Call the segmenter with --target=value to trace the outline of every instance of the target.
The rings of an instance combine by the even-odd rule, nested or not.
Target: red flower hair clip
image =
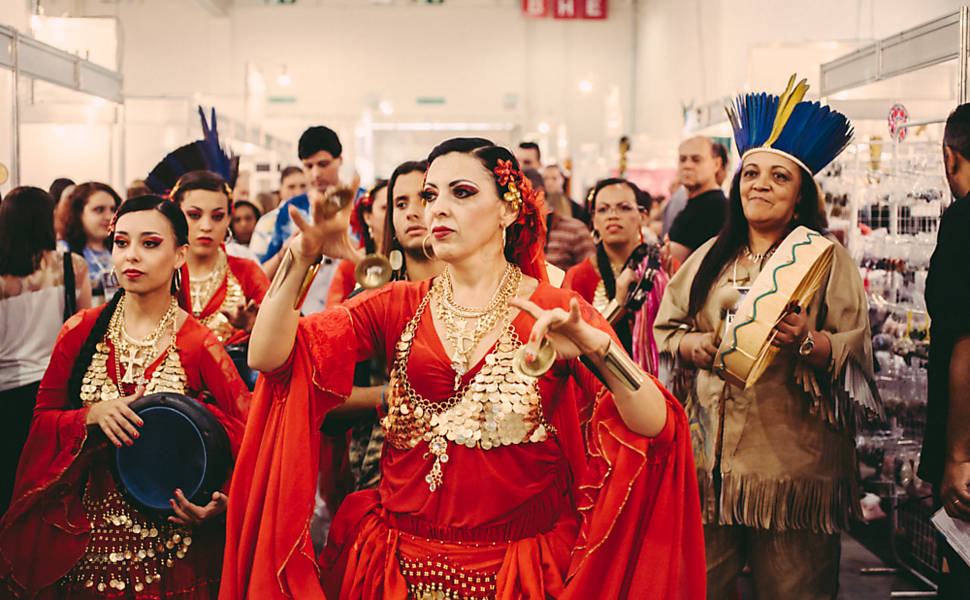
[[[522,207],[523,197],[519,189],[520,183],[528,183],[522,175],[521,171],[515,168],[509,160],[498,159],[497,164],[493,171],[498,179],[499,185],[508,187],[508,191],[503,194],[503,199],[511,204],[515,212],[518,213]]]

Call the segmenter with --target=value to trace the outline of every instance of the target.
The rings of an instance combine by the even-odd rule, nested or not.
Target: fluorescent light
[[[277,84],[282,87],[287,87],[291,85],[292,81],[291,76],[284,71],[277,78]]]
[[[543,134],[547,134],[550,130],[550,125],[546,122],[540,122],[537,127],[539,132]]]
[[[394,110],[393,105],[388,101],[385,100],[380,102],[378,107],[381,112],[385,115],[391,115]]]
[[[589,80],[581,80],[578,85],[579,91],[584,93],[588,93],[592,91],[593,87],[593,83]]]

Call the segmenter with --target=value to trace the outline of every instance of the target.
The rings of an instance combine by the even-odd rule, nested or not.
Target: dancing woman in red
[[[217,492],[206,506],[193,505],[177,489],[171,501],[175,515],[167,519],[141,513],[120,494],[109,466],[114,449],[137,438],[142,421],[128,406],[145,392],[173,391],[201,399],[227,431],[235,455],[241,440],[248,393],[218,339],[206,328],[179,308],[174,297],[175,275],[187,252],[187,225],[176,205],[153,195],[125,201],[116,216],[112,258],[122,289],[106,306],[80,312],[65,323],[40,386],[32,427],[18,470],[13,503],[0,524],[0,579],[9,593],[22,598],[177,598],[181,600],[214,598],[218,588],[224,535],[225,494]]]
[[[685,415],[680,406],[654,379],[634,367],[601,317],[574,293],[547,284],[542,253],[544,233],[540,202],[509,151],[485,140],[461,138],[442,143],[431,154],[423,193],[434,252],[448,266],[442,275],[424,282],[397,282],[301,320],[295,304],[308,269],[321,252],[346,254],[346,214],[328,220],[317,205],[313,226],[296,219],[301,231],[259,312],[250,345],[250,362],[266,374],[255,400],[231,492],[221,598],[403,599],[407,598],[520,599],[704,598],[704,562],[698,497]],[[380,487],[348,495],[337,514],[319,567],[313,559],[307,528],[316,477],[314,439],[324,414],[350,394],[353,363],[376,353],[386,355],[393,366],[382,423],[386,435]],[[537,372],[541,339],[551,343],[559,357],[544,375]],[[594,404],[591,420],[582,425],[578,416],[581,403]],[[570,396],[570,378],[584,391],[580,398]]]
[[[193,316],[212,330],[224,345],[241,344],[247,341],[259,305],[269,285],[268,279],[257,263],[248,259],[228,256],[223,246],[228,234],[232,207],[231,190],[221,175],[208,171],[191,171],[180,178],[171,192],[172,199],[183,211],[189,225],[189,253],[181,274],[188,282],[183,288],[183,308],[190,310]]]

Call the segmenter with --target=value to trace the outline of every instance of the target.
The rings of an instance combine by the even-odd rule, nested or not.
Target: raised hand
[[[350,216],[353,209],[353,201],[359,186],[359,176],[355,176],[349,185],[334,186],[323,192],[313,189],[308,193],[312,223],[308,223],[292,205],[289,209],[290,215],[299,231],[292,242],[291,247],[296,254],[309,261],[314,261],[322,254],[335,258],[348,258],[348,251],[353,251],[348,234]]]
[[[97,426],[103,431],[105,435],[116,447],[120,447],[124,444],[129,446],[133,444],[133,439],[139,437],[138,427],[145,425],[143,421],[128,405],[145,394],[145,387],[141,385],[136,388],[135,394],[112,400],[104,400],[91,405],[86,416],[86,424],[90,427]]]

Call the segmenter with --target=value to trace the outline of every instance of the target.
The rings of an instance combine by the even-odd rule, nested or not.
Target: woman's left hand
[[[579,301],[575,298],[570,301],[569,313],[561,308],[544,309],[527,300],[514,298],[509,300],[509,304],[521,309],[536,319],[526,346],[526,355],[536,356],[542,339],[547,338],[553,345],[559,358],[568,359],[592,353],[605,348],[610,338],[609,334],[594,327],[581,317]]]
[[[250,333],[253,327],[259,307],[255,300],[251,299],[245,304],[240,303],[236,307],[221,311],[227,318],[230,325],[235,328]]]
[[[226,511],[228,497],[220,492],[213,492],[211,501],[204,506],[195,505],[185,497],[181,490],[175,489],[175,498],[169,500],[175,515],[168,518],[170,522],[182,525],[197,525],[222,514]]]
[[[800,345],[808,334],[808,320],[804,310],[790,310],[786,316],[776,325],[777,334],[772,342],[772,344],[778,347],[790,347]]]

